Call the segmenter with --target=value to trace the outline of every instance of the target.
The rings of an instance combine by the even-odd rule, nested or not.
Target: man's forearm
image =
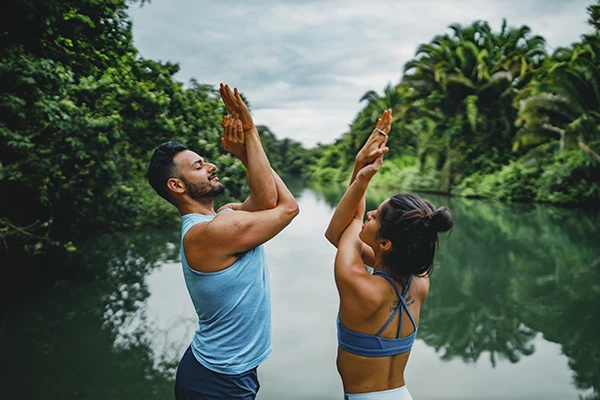
[[[258,133],[254,127],[254,131],[245,135],[246,155],[245,165],[247,170],[247,180],[252,199],[257,209],[269,209],[275,207],[278,201],[278,194],[277,189],[270,164],[262,146]]]
[[[290,208],[297,208],[298,206],[297,202],[293,195],[286,185],[283,181],[273,169],[271,175],[273,179],[276,186],[278,197],[278,201],[277,206],[282,206]]]

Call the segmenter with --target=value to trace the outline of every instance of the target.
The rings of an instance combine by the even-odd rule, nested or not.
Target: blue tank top
[[[269,274],[262,245],[243,253],[238,260],[226,269],[210,273],[199,272],[192,269],[187,262],[182,239],[194,225],[211,221],[215,216],[196,214],[187,214],[182,217],[181,257],[185,282],[198,317],[198,326],[191,344],[192,352],[200,364],[213,371],[224,374],[239,374],[255,368],[271,355],[271,308]]]
[[[383,357],[396,355],[405,353],[411,350],[416,337],[418,328],[409,310],[404,298],[408,291],[413,277],[409,276],[407,284],[402,286],[405,288],[401,294],[390,275],[383,271],[377,270],[372,275],[379,275],[386,279],[393,287],[399,297],[400,302],[390,317],[381,329],[375,335],[371,335],[353,331],[343,325],[338,315],[337,319],[338,335],[338,343],[340,348],[353,354],[366,357]],[[380,337],[381,334],[397,314],[400,309],[400,321],[396,340]],[[400,337],[403,320],[403,311],[405,308],[414,328],[414,332],[405,337]]]

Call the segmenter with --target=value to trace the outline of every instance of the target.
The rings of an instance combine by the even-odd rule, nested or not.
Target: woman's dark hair
[[[177,172],[175,167],[174,158],[177,154],[188,149],[185,145],[177,141],[170,141],[160,145],[154,152],[152,156],[148,167],[147,174],[148,182],[161,197],[172,203],[167,186],[167,182],[170,178],[175,176]]]
[[[383,255],[383,262],[398,276],[419,275],[431,273],[438,244],[438,233],[450,230],[453,225],[453,217],[449,209],[445,207],[436,208],[429,202],[423,200],[417,196],[410,194],[399,194],[390,198],[380,211],[380,222],[379,237],[390,240],[392,244],[391,250]]]

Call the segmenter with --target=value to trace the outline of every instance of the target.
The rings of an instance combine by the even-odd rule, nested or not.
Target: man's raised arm
[[[201,272],[215,272],[228,267],[238,258],[240,254],[256,247],[271,239],[287,226],[299,214],[299,207],[297,202],[285,184],[276,173],[272,172],[278,193],[278,204],[272,209],[249,212],[242,210],[234,212],[221,213],[208,223],[196,225],[189,231],[184,240],[185,252],[189,265],[194,269]]]
[[[250,195],[239,208],[246,211],[255,211],[273,208],[277,205],[278,199],[278,192],[272,170],[266,154],[263,148],[258,131],[255,126],[249,111],[239,93],[236,87],[233,93],[228,85],[220,84],[220,93],[224,103],[230,114],[236,113],[240,119],[243,132],[243,139],[245,146],[245,153],[242,157],[238,156],[246,168],[246,175],[250,192]]]

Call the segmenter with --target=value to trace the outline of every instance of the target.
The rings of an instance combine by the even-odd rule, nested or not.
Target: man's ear
[[[382,253],[384,252],[388,252],[392,248],[392,244],[390,240],[386,239],[380,239],[379,242],[379,248]]]
[[[170,191],[181,194],[185,192],[185,185],[180,179],[176,178],[169,178],[167,182],[167,186]]]

